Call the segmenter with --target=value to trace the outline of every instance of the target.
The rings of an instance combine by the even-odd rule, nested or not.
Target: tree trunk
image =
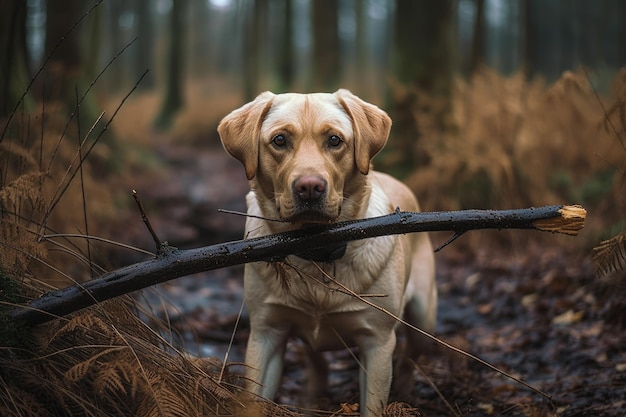
[[[172,125],[175,115],[183,106],[184,73],[186,25],[185,18],[185,13],[187,9],[188,0],[177,0],[172,2],[172,7],[170,15],[169,42],[166,65],[167,69],[165,95],[160,112],[155,122],[155,127],[160,130],[166,130]]]
[[[165,249],[156,258],[117,270],[86,283],[51,292],[33,301],[27,306],[14,309],[11,313],[12,318],[30,325],[39,324],[109,299],[176,278],[214,269],[257,261],[280,262],[288,255],[293,254],[309,259],[315,259],[314,255],[329,247],[336,247],[345,242],[379,236],[431,231],[454,231],[457,237],[469,230],[486,229],[530,229],[575,235],[583,227],[586,212],[581,206],[549,206],[545,207],[514,210],[471,210],[451,212],[397,212],[384,216],[295,231],[187,250]]]
[[[293,20],[293,0],[284,0],[283,17],[283,28],[282,35],[279,42],[278,61],[279,85],[279,90],[283,92],[289,92],[294,83],[295,73],[294,39]]]
[[[521,21],[520,28],[522,63],[522,69],[527,79],[532,79],[536,73],[537,59],[537,55],[536,44],[537,40],[535,19],[533,14],[534,12],[534,4],[533,0],[521,0],[520,11],[520,17]]]
[[[469,56],[468,76],[471,77],[474,72],[479,68],[479,66],[484,64],[485,58],[485,12],[484,10],[485,0],[475,0],[476,9],[475,10],[475,16],[472,41],[470,57]]]
[[[30,78],[28,64],[26,42],[26,1],[0,1],[0,118],[4,118],[13,112],[20,99],[27,89]],[[29,111],[33,103],[30,95],[26,95],[20,104],[25,111]]]
[[[313,73],[312,83],[314,91],[321,92],[330,92],[337,89],[340,78],[340,73],[342,68],[341,61],[338,20],[338,12],[339,4],[338,0],[326,0],[322,1],[313,1],[312,7],[313,19],[313,61],[312,63]]]
[[[98,19],[101,14],[96,12],[92,8],[90,14],[83,16],[86,10],[86,2],[79,0],[68,0],[61,2],[54,0],[48,0],[46,4],[46,25],[45,56],[50,58],[44,69],[44,76],[40,78],[41,92],[44,100],[61,104],[66,112],[74,114],[78,121],[79,136],[83,139],[100,114],[99,106],[93,91],[86,94],[95,76],[86,72],[88,68],[83,61],[87,61],[85,51],[90,45],[81,41],[92,27],[99,27]],[[89,63],[91,70],[95,72],[93,63]],[[79,24],[79,28],[71,29]]]
[[[246,101],[251,101],[261,92],[259,87],[263,72],[267,51],[268,10],[269,6],[268,0],[254,0],[252,9],[244,19],[244,43],[243,54],[244,78],[243,82],[244,88],[244,97]]]
[[[367,49],[368,45],[367,38],[368,33],[367,22],[367,5],[365,1],[357,1],[355,6],[356,24],[356,32],[355,36],[356,40],[355,63],[355,67],[356,85],[359,91],[363,90],[369,93],[371,91],[367,84],[368,72],[365,70],[369,68],[367,57],[368,59]]]
[[[446,130],[446,122],[450,109],[450,99],[453,69],[454,31],[454,8],[451,0],[430,1],[398,0],[396,4],[395,23],[392,57],[392,72],[397,85],[393,89],[388,107],[394,123],[390,139],[390,145],[386,147],[378,160],[382,170],[389,172],[400,178],[404,177],[418,166],[428,164],[427,156],[418,152],[417,141],[421,139],[421,132],[416,120],[416,115],[421,112],[431,119],[429,124],[437,131]],[[421,105],[419,97],[426,98],[426,105]]]
[[[137,17],[137,43],[135,51],[135,72],[132,76],[133,80],[147,69],[151,69],[138,87],[138,90],[149,90],[155,87],[155,83],[154,46],[154,23],[152,14],[150,8],[151,0],[135,0],[135,13]]]

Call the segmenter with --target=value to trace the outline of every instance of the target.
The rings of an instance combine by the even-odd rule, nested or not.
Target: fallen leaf
[[[564,313],[553,318],[552,323],[555,325],[570,325],[580,321],[584,315],[583,311],[574,312],[573,310],[569,310]]]
[[[484,303],[486,304],[482,304],[477,307],[477,310],[480,314],[485,315],[489,314],[493,309],[493,304],[491,303]]]
[[[354,413],[358,412],[359,407],[359,403],[351,403],[353,404],[345,403],[341,403],[340,405],[341,409],[340,413]]]
[[[479,409],[487,415],[493,415],[494,413],[494,408],[493,404],[485,403],[479,403],[477,406]]]
[[[528,308],[534,306],[539,296],[535,293],[531,293],[533,294],[528,294],[522,297],[522,305]]]

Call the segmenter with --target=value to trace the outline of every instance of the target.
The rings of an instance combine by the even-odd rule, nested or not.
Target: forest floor
[[[468,250],[455,247],[455,243],[437,255],[437,275],[439,294],[437,337],[528,383],[531,389],[441,345],[435,346],[419,360],[413,397],[406,402],[415,408],[415,416],[471,416],[494,415],[529,416],[626,416],[626,286],[623,281],[596,279],[588,256],[575,256],[560,248],[531,243],[513,252],[504,247]],[[199,151],[197,145],[189,144],[159,149],[166,171],[134,178],[132,186],[139,191],[154,226],[161,238],[178,247],[199,246],[242,238],[243,218],[218,212],[218,208],[245,211],[244,196],[248,187],[240,165],[215,143]],[[245,312],[238,324],[230,350],[229,345],[242,303],[242,267],[234,267],[178,279],[143,292],[142,298],[157,315],[167,319],[180,334],[185,347],[194,354],[224,358],[228,351],[228,362],[242,362],[248,331],[248,321]],[[357,365],[348,352],[328,353],[331,369],[329,394],[316,405],[322,410],[339,411],[342,403],[358,403]],[[293,341],[288,348],[285,371],[277,401],[292,409],[306,397],[303,346]],[[139,227],[126,229],[127,240],[148,248],[147,232]]]

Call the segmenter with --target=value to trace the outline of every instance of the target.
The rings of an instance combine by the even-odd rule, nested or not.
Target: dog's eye
[[[272,143],[276,146],[278,147],[282,147],[286,145],[286,139],[283,135],[279,134],[280,135],[277,135],[272,139]]]
[[[336,147],[340,145],[342,142],[341,138],[340,137],[336,135],[332,135],[328,140],[328,144],[332,147]]]

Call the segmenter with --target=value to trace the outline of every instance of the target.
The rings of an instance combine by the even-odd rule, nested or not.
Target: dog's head
[[[347,213],[359,207],[371,160],[382,148],[387,140],[392,122],[386,113],[377,107],[362,100],[348,91],[341,89],[334,93],[296,94],[292,93],[275,95],[269,92],[262,93],[253,101],[227,115],[217,127],[225,149],[243,164],[247,176],[260,201],[264,215],[276,217],[294,223],[323,223],[336,221],[342,213],[344,218],[352,218],[357,213]]]

